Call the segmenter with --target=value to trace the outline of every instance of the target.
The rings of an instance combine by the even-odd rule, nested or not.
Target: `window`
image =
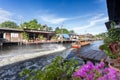
[[[18,33],[11,33],[11,37],[18,37]]]

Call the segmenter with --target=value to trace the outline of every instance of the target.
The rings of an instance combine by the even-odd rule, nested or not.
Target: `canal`
[[[82,59],[76,57],[76,55],[74,53],[72,48],[70,48],[71,44],[63,44],[65,45],[61,44],[43,44],[39,45],[35,45],[21,46],[7,47],[0,50],[0,80],[25,80],[19,76],[19,72],[23,70],[24,68],[37,70],[40,69],[44,68],[46,65],[50,64],[53,59],[57,56],[61,56],[65,58],[74,58],[80,61],[82,65],[83,62]],[[99,50],[99,45],[103,44],[103,41],[96,41],[94,42],[93,42],[89,45],[81,48],[81,49],[83,52],[87,50],[93,49],[94,50]]]

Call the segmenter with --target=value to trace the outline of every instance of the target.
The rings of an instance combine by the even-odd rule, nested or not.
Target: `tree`
[[[73,30],[68,31],[72,34],[76,33],[73,31],[75,30]]]
[[[34,19],[28,22],[23,22],[25,23],[21,24],[21,28],[24,29],[24,28],[29,29],[42,30],[45,28],[40,24],[38,23],[36,19]]]
[[[66,28],[62,28],[64,29],[60,29],[62,30],[61,33],[64,34],[69,34],[69,32]]]
[[[25,32],[23,32],[22,35],[23,35],[23,39],[28,40],[29,40],[28,34]]]
[[[38,23],[36,19],[34,19],[30,21],[29,24],[29,28],[32,29],[38,29]]]
[[[45,28],[40,24],[38,24],[38,30],[43,30]]]
[[[52,27],[47,27],[47,31],[52,31],[53,30]]]
[[[30,27],[28,26],[30,25],[26,22],[25,21],[22,25],[21,23],[21,27],[22,29]]]
[[[0,27],[5,28],[19,28],[15,22],[10,21],[6,21],[2,23],[1,22]]]
[[[58,26],[55,30],[55,33],[58,34],[69,34],[70,32],[65,28],[59,29],[59,28]]]

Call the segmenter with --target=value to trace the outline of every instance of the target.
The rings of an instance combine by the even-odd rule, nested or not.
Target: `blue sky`
[[[106,0],[0,0],[0,23],[6,21],[10,20],[16,22],[18,25],[23,22],[32,20],[33,19],[37,19],[39,23],[43,24],[42,25],[46,24],[54,29],[57,27],[61,27],[62,24],[63,26],[63,27],[68,29],[69,30],[73,30],[78,34],[86,34],[84,33],[98,34],[107,31],[105,26],[104,23],[109,20],[108,19],[106,4]]]

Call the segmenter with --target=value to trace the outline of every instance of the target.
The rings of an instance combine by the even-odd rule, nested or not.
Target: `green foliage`
[[[23,28],[30,29],[35,29],[36,30],[41,27],[40,23],[39,25],[36,19],[34,19],[28,22],[23,22],[25,23],[21,24],[21,28],[22,28],[25,29]]]
[[[38,27],[38,23],[36,19],[34,19],[29,22],[29,27],[28,28],[32,29],[36,29],[37,31]]]
[[[69,31],[67,29],[63,28],[64,29],[61,29],[63,34],[69,34]]]
[[[70,30],[69,33],[74,34],[75,33],[74,30]]]
[[[93,37],[98,38],[105,39],[106,37],[106,33],[101,33],[96,35]]]
[[[25,23],[21,24],[21,28],[24,29],[29,29],[40,30],[44,30],[44,27],[40,24],[38,23],[36,19],[34,19],[28,22],[23,22]],[[52,27],[49,27],[45,26],[47,27],[47,31],[53,30],[52,29]]]
[[[120,28],[115,28],[115,26],[117,26],[115,22],[112,21],[111,24],[111,28],[109,29],[107,34],[108,34],[105,39],[104,42],[107,43],[113,42],[116,41],[120,42],[120,37],[119,32],[120,34]],[[118,26],[119,26],[119,25],[118,24]]]
[[[112,22],[111,24],[111,28],[109,29],[107,34],[104,39],[104,43],[106,44],[101,45],[100,48],[105,51],[106,54],[112,58],[117,58],[118,56],[112,53],[108,47],[108,45],[112,42],[120,42],[120,28],[115,28],[116,25],[115,22]]]
[[[104,43],[111,43],[113,41],[110,37],[106,36],[104,39]]]
[[[25,23],[21,24],[20,28],[25,29],[23,28],[28,28],[29,24],[27,22],[23,22]]]
[[[72,30],[70,31],[65,28],[60,29],[58,26],[55,30],[55,33],[58,34],[68,34],[72,32],[73,33],[75,32]]]
[[[52,27],[47,27],[47,31],[52,31]]]
[[[110,58],[114,59],[118,57],[119,56],[114,55],[109,48],[109,46],[108,48],[109,43],[104,43],[106,44],[101,45],[99,48],[105,52]]]
[[[51,37],[53,38],[51,39],[57,39],[55,35]]]
[[[25,32],[23,32],[22,35],[23,35],[23,39],[28,40],[29,40],[28,34]]]
[[[15,22],[10,21],[6,21],[2,23],[1,22],[0,27],[5,28],[19,28]]]
[[[54,59],[56,60],[53,60],[53,62],[45,68],[46,69],[36,71],[30,70],[26,70],[26,69],[20,73],[20,76],[24,76],[25,75],[26,76],[28,80],[72,80],[72,75],[75,70],[77,66],[75,65],[78,65],[78,62],[72,59],[70,60],[65,60],[61,57],[59,56]]]
[[[113,21],[112,20],[110,25],[113,29],[116,24],[114,21]]]
[[[39,33],[38,38],[41,40],[46,39],[42,36],[44,35],[40,35]]]
[[[58,26],[55,30],[56,35],[57,34],[61,34],[61,31]]]
[[[120,28],[113,28],[109,29],[108,33],[108,37],[111,39],[113,40],[111,41],[119,41],[120,43]]]

